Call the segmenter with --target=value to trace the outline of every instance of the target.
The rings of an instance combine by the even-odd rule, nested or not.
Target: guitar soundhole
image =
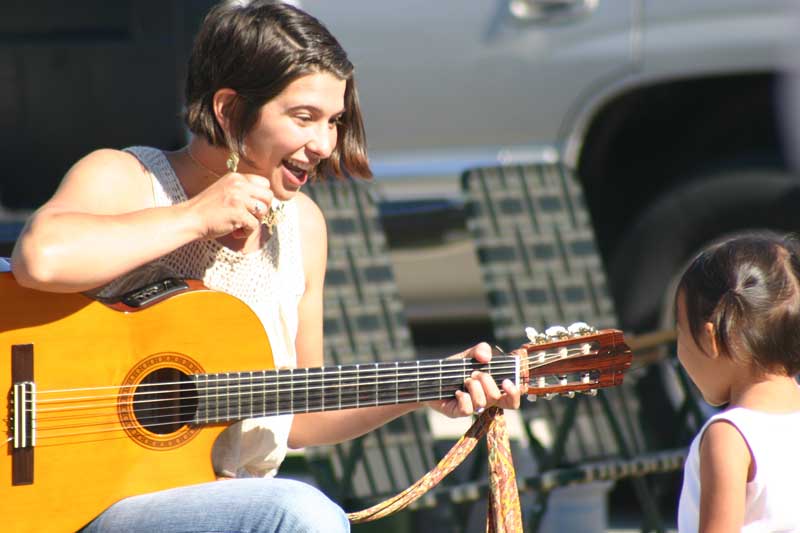
[[[147,375],[138,385],[134,394],[133,410],[136,418],[140,424],[152,433],[163,435],[173,433],[193,420],[198,407],[197,392],[193,383],[188,376],[179,370],[172,368],[162,368]]]

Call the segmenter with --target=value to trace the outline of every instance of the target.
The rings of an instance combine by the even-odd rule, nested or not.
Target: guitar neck
[[[196,374],[191,377],[196,392],[197,404],[196,418],[192,421],[197,425],[223,423],[254,417],[314,412],[426,401],[452,397],[474,370],[490,373],[498,384],[506,378],[518,383],[519,367],[517,358],[509,356],[495,356],[490,363],[482,364],[467,359],[445,360],[428,360],[401,362],[345,365],[323,367],[207,374]]]

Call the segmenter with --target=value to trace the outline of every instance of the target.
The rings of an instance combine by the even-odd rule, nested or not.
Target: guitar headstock
[[[549,328],[543,333],[538,333],[532,328],[525,329],[531,342],[522,345],[515,353],[521,357],[521,378],[523,390],[531,401],[540,395],[548,399],[558,395],[573,397],[577,392],[593,395],[601,388],[616,386],[622,383],[625,371],[631,366],[632,352],[625,342],[622,331],[614,329],[597,330],[583,323],[576,323],[567,328],[556,326]]]

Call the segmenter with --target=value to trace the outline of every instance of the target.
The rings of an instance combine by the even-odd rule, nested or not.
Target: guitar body
[[[12,467],[23,460],[9,441],[0,460],[0,509],[4,531],[75,531],[118,500],[132,495],[214,480],[210,456],[213,443],[225,425],[197,427],[176,423],[163,429],[146,427],[138,421],[132,403],[136,384],[159,374],[187,374],[273,368],[272,353],[265,333],[254,312],[233,296],[200,288],[186,290],[139,309],[108,306],[81,295],[44,293],[19,287],[9,273],[0,274],[0,391],[12,390],[12,352],[24,352],[32,362],[37,402],[36,441],[32,449],[32,476],[25,484],[12,481]],[[10,393],[2,418],[7,425],[7,440],[13,435]]]

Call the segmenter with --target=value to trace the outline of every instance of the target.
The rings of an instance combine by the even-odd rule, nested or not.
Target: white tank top
[[[750,448],[755,465],[755,478],[746,485],[745,516],[741,532],[800,532],[800,499],[797,488],[800,477],[800,412],[781,414],[766,413],[738,407],[711,416],[693,441],[684,468],[684,477],[678,512],[678,528],[680,533],[694,533],[698,531],[700,504],[700,460],[699,449],[702,436],[708,425],[717,420],[726,420],[733,424],[742,435]]]
[[[179,277],[202,280],[205,286],[234,296],[245,302],[258,316],[268,335],[276,368],[296,368],[295,342],[298,326],[298,304],[306,288],[299,231],[299,221],[296,202],[287,201],[284,208],[285,215],[274,231],[273,235],[259,250],[249,253],[233,251],[214,240],[200,240],[189,243],[155,261],[109,283],[96,295],[104,297],[120,294],[163,276],[165,271]],[[222,433],[215,443],[212,456],[215,471],[220,475],[244,477],[273,477],[285,456],[292,415],[247,419],[232,425]],[[160,150],[146,147],[132,147],[124,150],[136,156],[151,173],[155,206],[170,206],[187,200],[187,196],[168,160]]]

